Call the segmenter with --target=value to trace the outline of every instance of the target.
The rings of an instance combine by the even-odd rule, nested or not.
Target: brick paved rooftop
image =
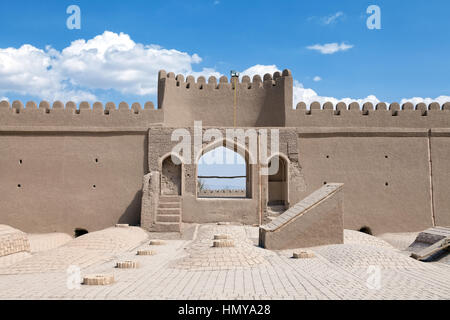
[[[400,239],[413,239],[412,234],[382,235],[382,239],[355,231],[345,230],[345,244],[307,248],[315,257],[304,259],[292,259],[292,253],[299,250],[271,251],[257,247],[258,228],[249,226],[205,224],[201,225],[186,225],[184,235],[146,233],[138,227],[112,228],[87,234],[72,240],[63,235],[48,234],[49,245],[45,243],[45,235],[29,237],[31,248],[45,248],[25,253],[18,252],[8,259],[0,258],[0,299],[221,299],[447,299],[450,295],[450,264],[444,259],[439,262],[426,263],[414,260],[404,250],[405,242]],[[81,267],[81,276],[95,274],[113,274],[115,282],[111,285],[99,286],[82,285],[77,289],[68,289],[67,284],[70,273],[66,272],[71,265]],[[212,247],[215,235],[226,235],[233,241],[234,247]],[[114,268],[119,261],[139,261],[139,268],[133,269]],[[372,281],[374,267],[379,269],[380,286],[374,288]],[[155,250],[155,255],[136,255],[137,250]],[[162,245],[149,245],[151,239],[164,239]],[[32,241],[39,241],[38,245]]]

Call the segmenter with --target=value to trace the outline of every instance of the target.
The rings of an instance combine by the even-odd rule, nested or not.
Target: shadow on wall
[[[148,153],[149,140],[149,136],[150,135],[146,134],[144,139],[144,143],[143,147],[145,151],[144,153],[144,157],[143,168],[144,175],[148,173],[149,173]]]
[[[372,235],[372,233],[371,228],[367,226],[365,226],[361,227],[358,231],[364,233],[371,235]]]
[[[119,218],[117,223],[122,224],[128,224],[133,226],[140,225],[140,212],[141,208],[142,190],[139,190],[135,195],[132,201],[120,218]]]
[[[136,192],[136,193],[131,202],[120,217],[116,223],[123,224],[128,224],[132,226],[140,226],[141,213],[142,189]],[[148,135],[146,135],[144,140],[144,144],[143,146],[145,151],[144,155],[143,168],[144,175],[149,172],[148,163]]]
[[[76,238],[88,233],[88,230],[87,230],[83,228],[75,228],[74,233],[74,237]]]

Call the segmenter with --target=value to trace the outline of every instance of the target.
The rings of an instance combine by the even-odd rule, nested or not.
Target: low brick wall
[[[201,197],[246,197],[246,191],[244,190],[200,190],[202,191],[198,191],[198,196]]]
[[[329,183],[316,191],[292,207],[282,214],[276,219],[269,223],[260,227],[259,240],[260,246],[267,249],[278,250],[312,247],[322,245],[343,243],[343,184]]]
[[[6,256],[12,254],[22,252],[30,252],[30,244],[26,234],[21,231],[6,225],[0,225],[0,257]]]

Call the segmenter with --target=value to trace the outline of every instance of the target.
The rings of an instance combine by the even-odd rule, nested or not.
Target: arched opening
[[[88,230],[81,228],[76,228],[74,231],[74,237],[76,238],[88,233]]]
[[[164,159],[162,163],[161,184],[161,195],[181,195],[182,183],[181,185],[182,179],[182,174],[181,161],[175,161],[179,164],[174,163],[171,154]]]
[[[268,189],[268,206],[274,207],[277,206],[284,210],[288,205],[288,164],[287,160],[282,157],[277,155],[272,158],[269,162]],[[278,163],[278,168],[276,165],[275,161],[279,162]]]
[[[360,228],[359,231],[360,232],[365,233],[371,235],[372,235],[372,231],[371,231],[370,227],[366,226],[364,226]]]
[[[197,196],[200,198],[251,198],[251,190],[250,167],[247,155],[243,152],[237,152],[237,150],[232,150],[220,144],[214,149],[204,152],[198,161],[197,174]]]

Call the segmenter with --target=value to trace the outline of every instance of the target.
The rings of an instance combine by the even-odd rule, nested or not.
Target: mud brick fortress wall
[[[204,127],[216,127],[222,130],[233,125],[235,117],[237,128],[280,128],[280,152],[289,163],[289,207],[327,183],[344,183],[344,226],[353,230],[367,225],[375,233],[422,230],[433,225],[450,225],[450,104],[411,105],[385,104],[372,105],[315,103],[308,107],[303,102],[293,108],[292,91],[293,79],[289,70],[271,75],[244,77],[235,84],[234,79],[194,78],[161,71],[159,75],[157,108],[150,102],[146,106],[108,103],[81,104],[55,102],[51,105],[44,101],[37,105],[33,102],[0,102],[0,222],[28,232],[43,232],[60,231],[72,233],[76,227],[93,231],[119,223],[140,224],[141,217],[142,180],[149,172],[162,170],[159,165],[175,143],[169,140],[173,129],[182,127],[192,131],[194,120],[201,120]],[[181,189],[182,207],[182,221],[190,222],[238,221],[251,224],[259,224],[267,211],[267,178],[259,175],[257,165],[250,168],[250,196],[246,199],[198,199],[196,193],[196,165],[185,165],[183,169]],[[235,95],[237,103],[236,116],[232,107]]]

